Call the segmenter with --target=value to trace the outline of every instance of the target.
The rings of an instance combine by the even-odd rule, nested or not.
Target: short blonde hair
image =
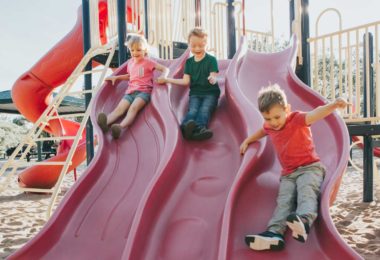
[[[203,39],[203,38],[207,39],[208,35],[206,31],[199,27],[196,27],[190,31],[188,35],[188,42],[190,42],[190,38],[193,36],[195,36]]]
[[[142,36],[137,34],[133,34],[127,42],[127,47],[130,49],[135,45],[137,44],[142,45],[143,49],[148,50],[148,44],[146,39]]]
[[[273,106],[278,105],[282,106],[285,109],[287,105],[287,99],[285,94],[278,84],[274,84],[263,88],[259,91],[258,100],[258,107],[260,112],[269,112],[269,111]]]

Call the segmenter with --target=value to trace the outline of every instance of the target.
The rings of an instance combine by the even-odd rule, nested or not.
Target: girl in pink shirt
[[[127,75],[111,76],[105,79],[111,81],[113,86],[117,80],[129,80],[129,85],[123,98],[116,107],[110,114],[100,113],[97,118],[97,122],[103,132],[107,132],[111,125],[111,133],[114,139],[119,138],[122,129],[129,127],[133,122],[138,113],[150,100],[150,96],[152,92],[153,84],[153,71],[156,69],[162,72],[161,76],[157,79],[157,83],[162,84],[169,71],[169,69],[146,57],[148,45],[146,39],[139,35],[133,35],[130,39],[127,44],[131,54],[131,58],[128,62],[127,69]],[[125,117],[120,124],[113,124],[116,120],[125,114],[126,111],[127,113]]]

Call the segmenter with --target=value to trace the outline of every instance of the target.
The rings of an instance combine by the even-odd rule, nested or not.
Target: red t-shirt
[[[287,116],[286,122],[283,128],[279,130],[274,130],[270,128],[268,124],[264,123],[264,131],[271,139],[276,150],[283,169],[282,171],[282,175],[288,175],[298,168],[298,167],[308,165],[315,162],[320,161],[320,159],[316,153],[310,128],[306,123],[305,116],[306,118],[306,113],[300,112],[293,112]]]
[[[145,58],[137,63],[132,59],[128,61],[127,72],[130,76],[129,82],[129,86],[126,92],[128,94],[138,91],[144,92],[149,94],[152,92],[153,84],[153,72],[157,63],[149,58],[145,57]]]

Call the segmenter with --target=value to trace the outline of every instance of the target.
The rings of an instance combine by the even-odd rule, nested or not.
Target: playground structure
[[[98,256],[102,253],[111,253],[107,257],[131,259],[145,259],[159,255],[174,259],[190,255],[198,259],[247,259],[254,254],[241,243],[236,244],[246,231],[254,228],[251,219],[256,218],[255,208],[275,201],[276,174],[279,170],[278,163],[267,143],[255,148],[242,161],[233,147],[238,147],[243,135],[237,126],[250,130],[250,122],[245,115],[251,113],[253,119],[261,120],[257,113],[247,112],[254,109],[256,91],[268,82],[284,82],[285,87],[291,94],[290,100],[299,109],[307,109],[322,104],[322,100],[305,87],[291,72],[295,59],[295,48],[295,43],[281,54],[266,56],[240,49],[233,60],[220,60],[221,82],[225,83],[225,93],[221,102],[220,113],[213,122],[218,138],[214,144],[195,145],[184,143],[175,127],[184,111],[185,92],[172,87],[155,91],[152,105],[144,111],[144,119],[140,119],[129,135],[119,143],[113,143],[102,135],[98,139],[99,149],[93,161],[80,181],[75,185],[41,233],[11,258],[58,256],[69,246],[72,250],[72,258],[88,257],[88,253]],[[150,44],[158,49],[162,58],[173,58],[175,41],[181,42],[186,41],[186,32],[195,25],[200,25],[212,32],[224,32],[210,35],[210,50],[220,59],[232,58],[231,54],[235,54],[234,46],[241,44],[262,52],[273,51],[274,31],[263,33],[245,30],[243,2],[183,1],[178,10],[174,5],[180,1],[127,1],[127,28],[131,32],[145,32]],[[318,259],[342,256],[349,259],[358,257],[338,236],[328,215],[328,207],[336,194],[348,149],[346,134],[340,120],[336,116],[315,129],[318,140],[327,146],[330,174],[324,187],[321,209],[321,218],[311,236],[313,248],[307,247],[299,248],[297,244],[290,242],[288,248],[298,254]],[[61,130],[73,125],[61,119],[54,109],[64,95],[58,95],[55,101],[48,103],[39,118],[36,113],[28,119],[36,122],[34,132],[43,131],[47,125],[57,138],[74,140],[66,146],[66,153],[59,162],[61,166],[56,170],[54,192],[58,192],[64,174],[85,159],[84,127],[91,111],[93,120],[98,111],[110,109],[127,86],[121,83],[114,94],[101,85],[110,60],[106,66],[100,70],[102,76],[95,88],[81,93],[95,93],[95,99],[89,103],[87,112],[81,115],[84,119],[82,124],[67,128],[80,134],[63,135]],[[117,39],[115,14],[120,1],[100,1],[98,5],[90,0],[90,25],[99,24],[91,27],[91,47],[81,62],[77,53],[71,66],[65,66],[66,73],[46,90],[47,97],[53,86],[58,86],[70,71],[74,71],[65,83],[62,92],[66,94],[79,74],[91,74],[84,69],[90,64],[90,59],[98,54],[109,53],[108,57],[112,58]],[[174,153],[180,151],[192,155],[202,149],[222,157],[226,155],[232,156],[230,168],[217,170],[223,178],[206,175],[198,179],[189,179],[199,168],[214,172],[216,166],[195,160],[183,166],[175,161]],[[183,195],[189,186],[206,197],[219,194],[215,202],[219,207],[206,214],[204,222],[201,216],[191,216],[180,221],[183,213],[197,208],[201,202],[189,197],[179,200],[176,191]],[[170,67],[173,75],[180,76],[184,61],[187,53],[173,61],[157,60]],[[249,187],[240,192],[241,186],[254,187],[263,192],[269,192],[268,198],[256,204],[250,199]],[[98,251],[83,250],[82,245],[90,238],[96,240],[99,234]],[[226,18],[233,8],[238,9],[234,31],[221,29],[232,25]],[[261,71],[258,67],[276,67],[277,62],[282,65],[277,74],[286,74],[285,78],[278,78],[265,70]],[[361,117],[360,110],[349,110],[343,115],[350,119]],[[185,249],[195,237],[201,234],[208,239]],[[153,140],[142,142],[136,142],[144,132],[151,133]],[[322,83],[321,93],[327,98],[334,98],[333,94],[327,94],[327,83]],[[229,127],[229,136],[216,126],[226,122]],[[65,237],[49,241],[54,232],[65,233]],[[147,143],[156,143],[156,148],[145,155]],[[227,115],[232,112],[240,115],[231,123]],[[126,177],[124,170],[135,165],[135,171]],[[259,163],[260,159],[275,166],[269,169]],[[144,236],[146,232],[153,234],[147,246]],[[104,228],[101,233],[91,231],[95,225]],[[80,36],[79,21],[72,36]],[[245,45],[239,38],[240,33],[248,36]],[[265,209],[266,219],[270,216],[273,206]],[[207,235],[200,231],[209,225],[211,233]],[[343,94],[343,77],[339,81],[342,87],[335,94]],[[131,155],[126,162],[121,162],[124,154]],[[73,42],[67,40],[62,46],[73,46]],[[210,251],[201,247],[210,241]],[[295,15],[294,28],[301,24]],[[126,66],[122,66],[114,74],[122,73]],[[215,220],[216,213],[222,219],[221,223]],[[163,236],[168,241],[154,242]],[[299,56],[297,60],[304,63],[305,57]],[[122,57],[123,51],[119,41],[119,53]],[[243,212],[248,210],[251,217],[247,218]],[[182,203],[191,206],[178,209]],[[162,103],[166,100],[170,100],[169,107]],[[163,223],[159,231],[155,223]],[[149,164],[147,158],[157,158]],[[181,14],[179,20],[183,23],[173,22]],[[302,55],[302,44],[299,49],[298,55]],[[72,159],[79,152],[79,160]],[[249,179],[250,186],[242,183]],[[274,256],[259,254],[263,258]],[[352,95],[364,92],[355,90]],[[184,233],[191,235],[184,240]],[[314,57],[318,57],[318,51],[314,51]],[[243,204],[235,209],[240,200]],[[179,175],[171,181],[174,173]],[[253,73],[249,71],[253,68],[258,69]],[[37,135],[27,139],[38,139]],[[207,13],[213,14],[207,20]],[[59,120],[59,127],[53,120]],[[232,137],[231,143],[225,141]],[[50,210],[55,202],[53,198]],[[105,221],[98,222],[97,217]],[[183,173],[176,172],[183,168]],[[96,215],[100,211],[105,214]],[[241,102],[234,102],[235,98]]]
[[[380,25],[380,21],[378,21],[342,30],[342,16],[338,10],[333,8],[329,8],[322,12],[317,19],[315,26],[316,36],[308,39],[310,44],[311,54],[311,78],[309,85],[328,100],[331,100],[339,96],[347,98],[353,105],[348,107],[346,111],[340,111],[346,123],[351,136],[364,148],[363,157],[363,171],[364,175],[363,190],[363,201],[370,202],[373,200],[373,155],[380,156],[380,151],[378,142],[373,138],[377,135],[380,135],[380,108],[379,104],[380,100],[380,61],[379,50],[380,46],[378,29]],[[323,35],[318,34],[320,21],[325,13],[333,13],[337,15],[339,20],[339,30]],[[362,136],[363,141],[358,141],[359,139],[355,136]]]

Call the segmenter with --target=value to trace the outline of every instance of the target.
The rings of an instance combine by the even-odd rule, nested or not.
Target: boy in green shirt
[[[162,83],[170,83],[180,85],[190,85],[189,104],[187,113],[181,124],[181,128],[184,138],[190,140],[205,140],[211,138],[213,134],[211,130],[207,128],[211,114],[216,108],[220,94],[220,90],[216,78],[219,71],[216,58],[206,53],[207,37],[207,33],[199,28],[195,28],[190,31],[188,38],[190,49],[194,56],[191,57],[186,61],[183,78],[181,79],[165,78]]]

